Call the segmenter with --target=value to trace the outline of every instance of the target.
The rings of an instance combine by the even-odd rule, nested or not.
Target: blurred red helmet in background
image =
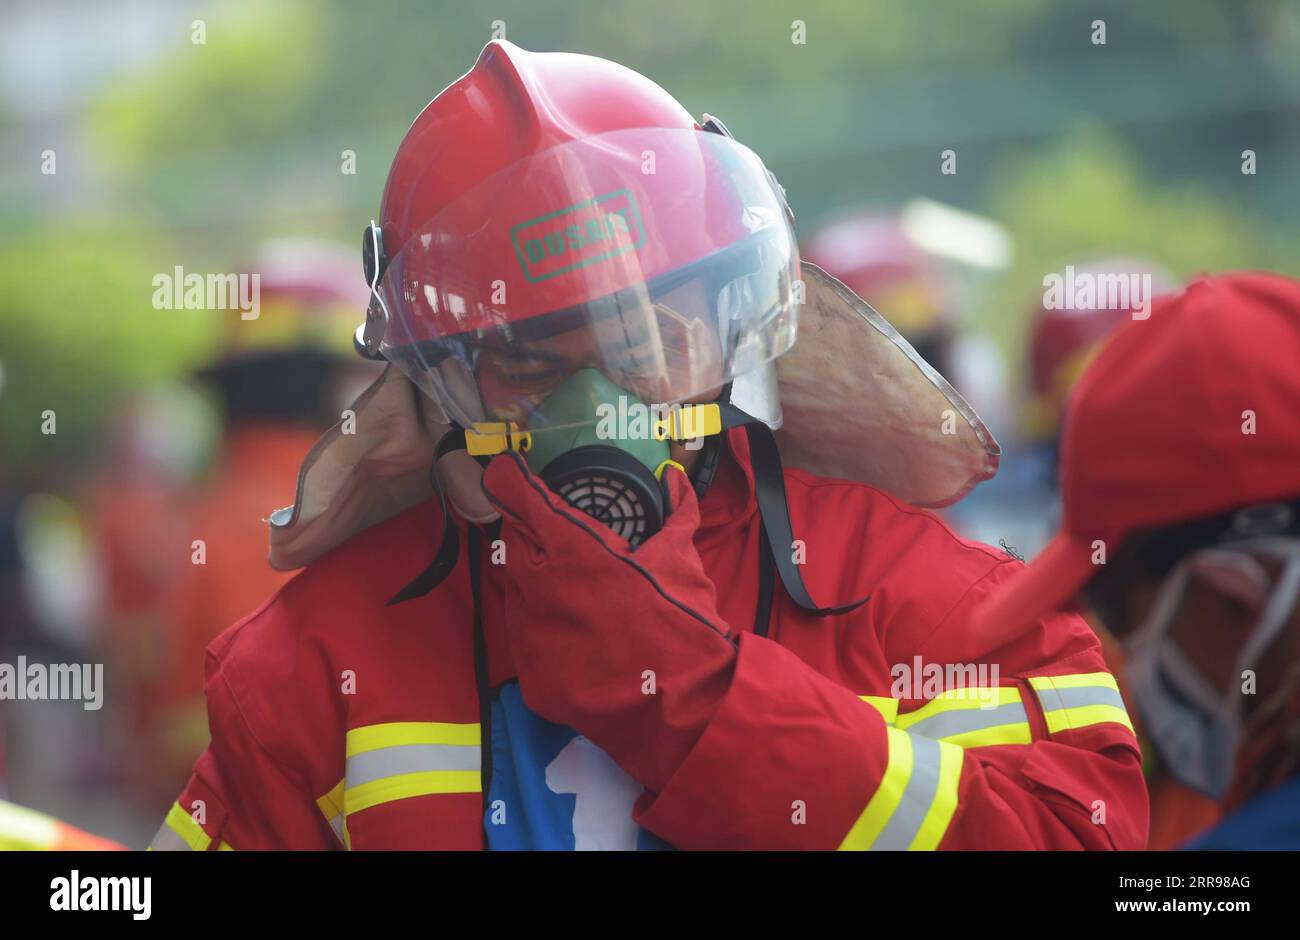
[[[906,231],[900,212],[866,209],[853,211],[818,228],[803,242],[805,258],[820,266],[880,310],[914,346],[923,345],[949,332],[954,326],[954,301],[947,271],[942,261],[918,245]]]
[[[1112,332],[1131,319],[1136,305],[1116,306],[1103,303],[1077,304],[1071,296],[1067,304],[1048,306],[1041,295],[1030,316],[1029,337],[1026,348],[1026,365],[1029,400],[1023,416],[1024,433],[1028,439],[1043,442],[1056,439],[1060,432],[1066,401],[1078,378]],[[1122,274],[1150,275],[1151,295],[1164,293],[1176,286],[1172,275],[1156,263],[1141,258],[1113,257],[1074,266],[1074,278],[1111,276]],[[1100,300],[1100,291],[1093,294]]]
[[[277,356],[311,353],[330,358],[346,357],[352,352],[350,338],[358,316],[364,310],[370,295],[355,277],[355,254],[343,245],[326,240],[307,238],[282,238],[263,242],[246,265],[258,277],[259,307],[255,318],[233,317],[226,322],[204,375],[233,364]]]

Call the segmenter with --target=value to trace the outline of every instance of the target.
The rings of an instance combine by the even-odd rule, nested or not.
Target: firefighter
[[[697,122],[657,84],[617,64],[583,55],[536,54],[493,40],[473,67],[423,109],[397,151],[378,218],[364,231],[362,260],[373,295],[357,345],[390,365],[355,405],[355,427],[329,431],[301,470],[295,506],[271,517],[272,564],[307,569],[208,647],[206,691],[213,737],[154,843],[171,848],[673,849],[1141,848],[1148,811],[1136,739],[1091,630],[1076,616],[1055,613],[1024,627],[971,630],[972,609],[1020,567],[1004,553],[961,540],[922,506],[950,503],[997,469],[998,447],[967,403],[855,294],[798,256],[786,197],[769,170],[713,116]],[[1058,688],[1106,707],[1060,703]]]
[[[1073,393],[1061,446],[1063,528],[1030,566],[984,605],[976,617],[977,629],[1032,623],[1045,612],[1084,600],[1125,647],[1128,687],[1164,773],[1221,806],[1228,818],[1192,844],[1220,848],[1297,848],[1300,802],[1300,424],[1300,371],[1300,282],[1273,274],[1245,273],[1197,279],[1182,291],[1157,299],[1148,320],[1134,321],[1117,332],[1084,374]]]
[[[1021,416],[1021,436],[1026,445],[1024,460],[1027,475],[1022,492],[1041,493],[1046,504],[1033,514],[1035,527],[1024,548],[1032,553],[1041,550],[1058,526],[1057,506],[1059,499],[1058,464],[1061,432],[1068,398],[1080,375],[1116,330],[1144,313],[1140,308],[1176,285],[1172,275],[1155,262],[1137,257],[1115,256],[1088,260],[1070,267],[1076,280],[1089,276],[1100,284],[1117,278],[1149,284],[1149,295],[1125,297],[1121,303],[1108,304],[1106,290],[1066,297],[1066,303],[1048,305],[1041,294],[1031,310],[1029,336],[1025,351],[1025,375],[1028,403]],[[1214,823],[1219,813],[1216,802],[1174,780],[1165,772],[1155,751],[1149,747],[1139,713],[1134,720],[1144,752],[1151,809],[1149,848],[1156,851],[1174,848]],[[1122,692],[1132,713],[1132,700],[1123,677],[1124,656],[1119,645],[1102,624],[1090,616],[1089,621],[1099,635],[1108,666],[1117,674]]]

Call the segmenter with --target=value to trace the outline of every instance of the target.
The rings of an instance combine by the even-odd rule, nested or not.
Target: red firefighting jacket
[[[635,821],[679,849],[1142,849],[1147,838],[1148,804],[1134,732],[1093,632],[1076,615],[1053,615],[1024,631],[971,631],[970,613],[1020,562],[954,535],[941,520],[863,485],[786,470],[789,509],[809,593],[823,605],[871,595],[865,604],[842,616],[818,617],[796,607],[777,583],[767,635],[755,635],[761,530],[745,432],[733,430],[716,480],[699,503],[681,473],[667,472],[673,511],[664,529],[631,554],[614,534],[551,496],[514,454],[495,457],[483,485],[504,516],[498,541],[482,543],[478,608],[491,688],[516,677],[529,708],[588,737],[646,788],[635,807]],[[463,527],[461,563],[427,596],[385,607],[437,550],[439,507],[432,500],[356,536],[309,567],[208,647],[205,671],[212,741],[154,842],[155,849],[480,849],[485,846],[483,784],[474,756],[485,743],[476,675],[475,610]],[[462,759],[420,765],[410,755],[454,752]]]

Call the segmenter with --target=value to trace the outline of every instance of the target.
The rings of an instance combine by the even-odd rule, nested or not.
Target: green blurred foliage
[[[118,395],[174,377],[201,358],[214,341],[215,319],[202,311],[154,310],[151,280],[159,268],[159,243],[155,237],[114,228],[81,227],[37,233],[0,253],[0,359],[5,374],[0,392],[0,437],[4,442],[7,473],[26,483],[49,483],[70,472],[103,445],[108,420]],[[44,412],[54,412],[55,434],[42,434]]]
[[[89,117],[89,128],[101,158],[111,167],[140,171],[165,158],[225,151],[265,138],[275,138],[295,128],[302,99],[310,93],[322,69],[321,18],[304,2],[280,2],[271,4],[243,3],[223,7],[221,15],[204,24],[205,43],[193,44],[188,34],[148,71],[129,75],[107,88]]]
[[[1096,126],[1078,130],[1049,151],[1008,161],[998,174],[988,211],[1015,235],[1015,263],[997,282],[988,311],[981,311],[985,325],[1017,362],[1026,340],[1026,322],[1043,294],[1042,278],[1049,272],[1063,273],[1065,264],[1080,264],[1122,254],[1155,261],[1179,278],[1243,268],[1266,268],[1300,276],[1300,235],[1293,229],[1282,229],[1255,216],[1240,197],[1196,179],[1164,180],[1135,162],[1119,137]],[[1251,178],[1240,175],[1237,163],[1228,163],[1223,173],[1250,186]]]

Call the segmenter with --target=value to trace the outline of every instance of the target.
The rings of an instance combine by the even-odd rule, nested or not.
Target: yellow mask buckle
[[[518,424],[514,422],[477,422],[465,430],[466,450],[472,456],[491,456],[510,450],[520,452],[528,452],[532,445],[531,432],[519,430]]]
[[[719,434],[722,430],[722,421],[720,407],[715,403],[707,404],[689,404],[672,407],[667,415],[654,421],[653,432],[656,440],[671,440],[679,442]]]

